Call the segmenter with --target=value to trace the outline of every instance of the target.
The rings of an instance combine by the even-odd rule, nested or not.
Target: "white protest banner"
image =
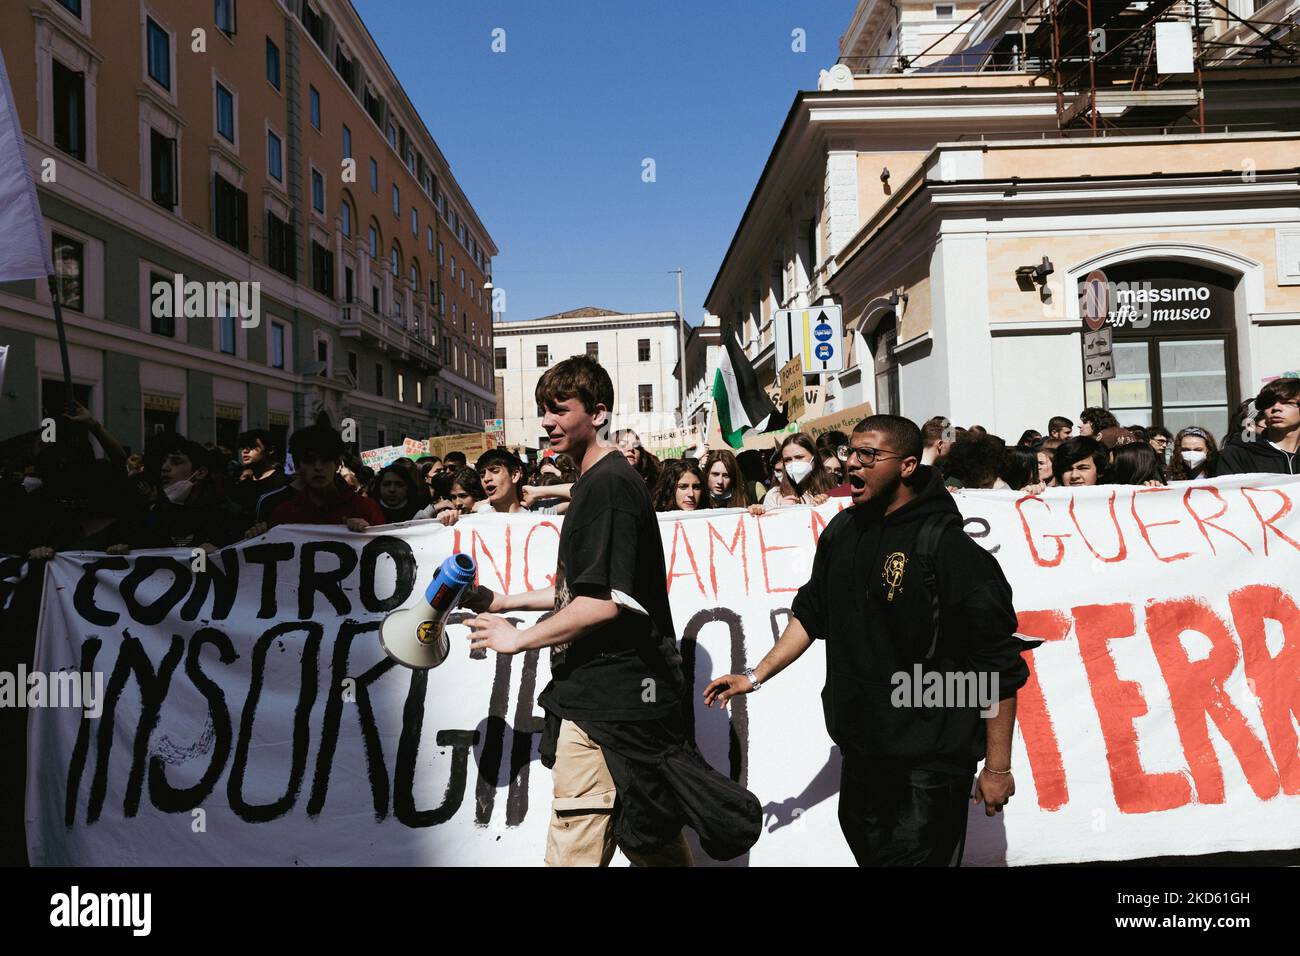
[[[54,707],[30,713],[27,840],[33,864],[538,865],[544,850],[551,782],[536,758],[541,715],[535,699],[549,678],[547,653],[470,657],[463,622],[451,625],[452,656],[434,671],[411,672],[387,661],[375,633],[383,613],[412,599],[452,550],[472,553],[485,585],[511,593],[551,583],[561,518],[529,515],[472,515],[450,528],[423,521],[351,534],[333,527],[289,527],[209,556],[206,571],[193,571],[189,551],[58,555],[46,569],[36,670],[102,673],[106,689],[99,717]],[[1061,488],[1034,497],[1011,491],[962,491],[955,496],[971,538],[997,557],[1013,587],[1021,634],[1045,641],[1026,656],[1033,676],[1019,694],[1013,754],[1017,793],[1000,816],[972,806],[965,861],[971,865],[1028,864],[1286,848],[1300,846],[1300,762],[1295,721],[1300,717],[1300,478],[1256,475],[1155,487]],[[660,520],[674,621],[695,699],[692,730],[707,759],[755,791],[769,815],[763,834],[740,865],[851,864],[836,818],[839,761],[818,706],[826,659],[820,646],[725,713],[698,703],[708,679],[757,663],[783,629],[794,593],[809,575],[815,540],[846,499],[815,508],[795,507],[755,518],[738,510],[664,514]]]

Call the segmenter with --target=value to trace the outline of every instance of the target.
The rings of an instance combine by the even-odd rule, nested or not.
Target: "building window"
[[[382,363],[375,363],[375,394],[381,398],[384,393],[384,369]]]
[[[81,161],[85,160],[86,114],[85,78],[84,73],[71,70],[55,59],[53,64],[53,103],[55,144],[57,148]]]
[[[450,261],[450,274],[453,282],[456,280],[457,274],[456,256],[451,256]]]
[[[271,326],[271,366],[280,369],[285,369],[285,328],[282,324],[273,322]]]
[[[281,90],[281,78],[280,51],[277,45],[268,37],[266,41],[266,73],[267,81],[277,90]]]
[[[536,348],[536,355],[537,367],[541,368],[545,368],[549,366],[549,353],[547,345],[538,345]]]
[[[344,158],[352,158],[352,135],[349,127],[345,123],[342,127],[342,136],[343,154]]]
[[[597,342],[586,342],[586,356],[595,361],[599,362],[599,346]]]
[[[309,2],[303,2],[301,18],[305,28],[318,47],[323,49],[325,41],[325,28],[323,19],[311,6]]]
[[[217,317],[219,336],[219,348],[223,354],[236,355],[236,332],[235,317],[228,305],[223,305]]]
[[[396,372],[396,397],[398,402],[404,402],[404,375],[400,372]]]
[[[344,237],[350,238],[352,235],[352,214],[350,204],[345,200],[341,202],[340,210],[341,230]]]
[[[395,125],[389,123],[387,130],[387,138],[390,145],[393,149],[397,149],[397,131]]]
[[[638,339],[638,362],[647,362],[651,361],[651,345],[649,339]]]
[[[267,153],[268,173],[270,177],[282,183],[283,179],[283,158],[282,141],[277,134],[268,130],[267,137],[268,148]]]
[[[74,311],[84,311],[84,244],[76,240],[54,233],[52,239],[52,247],[59,299],[63,306]]]
[[[372,192],[378,193],[378,170],[377,163],[372,156],[370,159],[370,185]]]
[[[232,36],[236,33],[235,22],[235,0],[214,0],[215,4],[214,18],[217,27],[228,36]]]
[[[243,251],[248,252],[247,194],[233,185],[218,174],[214,174],[214,232],[217,237]]]
[[[400,215],[400,189],[395,183],[392,188],[393,211],[394,215]]]
[[[411,224],[413,237],[418,238],[418,213],[416,208],[412,206],[411,213]]]
[[[352,59],[347,56],[341,46],[336,45],[335,58],[335,69],[348,87],[351,89],[355,87],[355,78],[354,63]]]
[[[354,382],[358,380],[359,371],[358,356],[356,352],[352,351],[348,351],[347,356],[347,360],[348,370]]]
[[[440,240],[437,244],[437,262],[440,267],[444,265],[444,247]]]
[[[170,35],[151,18],[147,18],[148,76],[164,89],[171,91],[170,70]]]
[[[329,341],[324,338],[317,339],[317,360],[328,367],[329,361]]]
[[[165,136],[155,129],[150,129],[151,195],[152,201],[170,210],[175,208],[178,202],[177,181],[177,140]]]
[[[314,241],[311,243],[312,259],[312,285],[314,290],[332,299],[334,295],[334,261],[332,252]]]
[[[161,283],[166,289],[160,296],[170,299],[172,295],[173,281],[165,275],[151,272],[149,278],[149,285],[151,293],[150,300],[151,306],[150,313],[150,333],[171,337],[175,337],[176,323],[174,309],[167,309],[172,314],[161,316],[155,315],[151,305],[155,301],[154,291]]]
[[[417,379],[416,384],[416,404],[423,407],[422,384],[422,380]]]
[[[372,309],[377,315],[380,310],[380,290],[378,286],[372,286]]]
[[[382,123],[383,103],[368,87],[364,90],[363,99],[363,105],[368,115],[370,116],[377,126]]]
[[[267,230],[266,237],[268,265],[285,276],[293,277],[295,270],[294,237],[292,226],[268,210],[267,215]]]
[[[217,131],[223,137],[233,144],[235,139],[234,98],[233,94],[221,84],[217,82],[216,90]]]
[[[507,351],[505,347],[496,347],[494,351],[495,361],[495,370],[503,370],[507,369]]]
[[[428,252],[432,253],[434,250],[434,237],[432,227],[426,227]]]
[[[955,13],[955,4],[934,4],[934,10],[936,19],[944,20],[953,18]]]
[[[387,447],[386,434],[385,428],[381,427],[377,427],[376,433],[377,439],[377,447]]]
[[[82,16],[82,5],[81,0],[58,0],[59,3],[75,16],[80,19]]]
[[[395,244],[390,251],[390,263],[392,275],[396,278],[400,276],[400,252]]]
[[[638,404],[639,412],[645,413],[653,411],[653,386],[648,384],[642,384],[638,386]]]
[[[868,337],[868,344],[873,357],[873,367],[875,379],[876,404],[882,414],[901,414],[899,373],[897,357],[893,354],[897,341],[897,316],[893,312],[884,316],[873,332]]]
[[[320,131],[321,128],[321,103],[319,91],[313,86],[309,86],[309,109],[310,121],[313,127]]]
[[[325,188],[323,175],[317,169],[312,169],[311,176],[312,208],[316,211],[323,214],[325,210]]]
[[[378,240],[376,227],[372,226],[369,229],[369,255],[373,258],[377,257]]]

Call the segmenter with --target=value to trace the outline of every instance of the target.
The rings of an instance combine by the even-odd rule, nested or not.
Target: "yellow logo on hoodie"
[[[905,572],[906,556],[903,552],[895,552],[887,556],[882,575],[885,583],[889,585],[889,590],[887,594],[887,600],[892,601],[896,589],[900,591],[903,578]]]

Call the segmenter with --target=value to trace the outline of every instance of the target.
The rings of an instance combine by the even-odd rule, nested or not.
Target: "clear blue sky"
[[[702,303],[797,90],[815,89],[819,70],[832,66],[855,5],[853,0],[601,0],[479,0],[453,3],[430,0],[353,0],[359,12],[447,158],[458,181],[501,250],[494,264],[494,281],[507,291],[506,321],[523,320],[590,304],[625,312],[676,309],[676,279],[668,270],[685,268],[685,316],[692,325],[700,321]],[[656,182],[642,182],[642,160],[654,159]],[[492,30],[505,30],[505,53],[492,52]],[[806,31],[806,53],[792,51],[794,29]]]

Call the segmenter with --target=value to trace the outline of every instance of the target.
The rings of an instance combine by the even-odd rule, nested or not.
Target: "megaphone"
[[[446,616],[459,605],[476,572],[475,560],[469,554],[455,553],[444,561],[426,589],[423,599],[409,607],[396,610],[388,614],[380,625],[380,641],[387,655],[401,665],[415,669],[427,669],[439,666],[449,655],[449,641],[445,628]]]

